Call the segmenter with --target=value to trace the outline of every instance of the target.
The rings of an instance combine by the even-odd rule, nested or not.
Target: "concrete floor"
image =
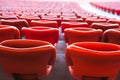
[[[43,80],[73,80],[73,79],[70,74],[67,67],[65,59],[65,56],[66,44],[64,40],[64,38],[62,34],[61,29],[59,29],[60,31],[59,30],[60,34],[59,32],[60,38],[56,47],[56,54],[57,52],[56,58],[56,62],[50,75],[46,78]]]

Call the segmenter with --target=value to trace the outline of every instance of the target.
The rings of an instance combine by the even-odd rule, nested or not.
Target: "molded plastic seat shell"
[[[84,80],[84,78],[86,78],[85,80],[116,80],[116,78],[120,70],[120,46],[118,45],[113,44],[109,43],[92,42],[79,42],[72,44],[67,47],[66,54],[66,62],[68,66],[70,72],[73,77],[74,78],[78,80]]]
[[[17,27],[19,30],[22,38],[23,33],[21,32],[21,28],[24,27],[28,27],[28,24],[26,20],[1,20],[1,24],[6,25],[11,25]]]
[[[116,28],[118,29],[109,29],[104,32],[102,37],[102,41],[105,42],[110,43],[119,44],[120,46],[120,28]]]
[[[96,29],[100,29],[104,31],[108,29],[117,28],[119,28],[119,24],[115,24],[103,22],[101,23],[93,23],[91,26],[91,27]]]
[[[56,21],[41,20],[38,21],[36,20],[37,21],[33,20],[32,19],[31,24],[32,27],[37,26],[44,26],[49,27],[58,28],[58,25]]]
[[[78,28],[69,28],[65,29],[64,33],[66,34],[64,34],[65,40],[68,44],[69,44],[77,42],[86,42],[86,41],[90,42],[94,42],[101,41],[101,39],[100,39],[102,35],[103,32],[101,31],[103,30],[90,28],[86,28],[80,27],[82,28],[76,27]]]
[[[0,62],[5,72],[9,74],[12,74],[15,78],[15,80],[17,80],[16,78],[19,78],[19,79],[20,80],[38,80],[37,78],[39,77],[40,79],[43,78],[49,74],[55,62],[56,53],[55,51],[55,47],[51,44],[45,41],[24,39],[26,40],[19,39],[15,39],[17,40],[6,40],[0,43],[0,56],[1,54]],[[35,79],[32,79],[33,78]]]
[[[40,26],[36,26],[38,27],[32,27],[26,28],[28,27],[23,27],[22,30],[26,39],[31,39],[40,40],[47,41],[53,44],[57,43],[59,38],[59,30],[56,28],[46,27]]]
[[[19,39],[20,37],[20,32],[16,27],[7,25],[0,25],[0,42],[5,40],[12,39]]]
[[[66,28],[79,27],[88,27],[88,24],[85,22],[62,22],[61,28],[62,26],[62,31],[63,33]]]

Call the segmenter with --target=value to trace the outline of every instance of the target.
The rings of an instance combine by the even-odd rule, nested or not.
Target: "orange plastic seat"
[[[69,17],[71,18],[67,17],[63,17],[62,21],[65,22],[83,22],[83,19],[81,18],[75,18],[73,17],[74,18]]]
[[[109,43],[92,42],[78,42],[73,44],[72,44],[67,47],[66,54],[66,62],[68,66],[69,70],[71,74],[75,80],[116,80],[116,78],[120,70],[120,46],[118,45],[113,44]]]
[[[57,28],[45,27],[39,26],[37,27],[32,27],[26,28],[28,27],[23,27],[22,30],[26,39],[31,39],[40,40],[47,41],[53,44],[57,43],[58,42],[59,34],[59,30]]]
[[[26,20],[1,20],[1,24],[6,25],[11,25],[16,27],[20,30],[21,38],[23,34],[21,30],[22,27],[28,27],[28,24]]]
[[[44,26],[49,27],[58,28],[58,25],[56,21],[52,21],[44,20],[37,20],[39,21],[35,20],[33,20],[32,19],[31,24],[32,27],[37,26]]]
[[[26,40],[19,39],[15,39],[17,40],[7,40],[0,43],[0,53],[1,55],[0,62],[2,66],[4,71],[5,71],[8,76],[12,76],[11,75],[16,79],[14,80],[37,80],[41,79],[45,77],[50,73],[53,66],[55,62],[56,53],[55,52],[55,47],[51,44],[47,42],[43,41],[34,40],[24,39]]]
[[[72,13],[65,13],[64,15],[64,12],[62,12],[61,17],[64,18],[69,19],[73,18],[77,18],[74,13],[70,14]]]
[[[87,18],[86,21],[90,27],[92,23],[97,23],[102,22],[106,22],[106,19],[99,19],[91,18]]]
[[[42,17],[41,21],[42,20],[51,21],[56,21],[58,25],[59,28],[61,25],[62,20],[61,20],[60,16],[56,17],[52,17],[48,16],[46,17]]]
[[[23,15],[18,18],[21,19],[22,19],[27,21],[29,25],[30,27],[31,25],[31,21],[34,20],[39,20],[41,19],[37,16],[31,15]]]
[[[102,31],[103,30],[90,28],[86,28],[80,27],[82,28],[76,27],[78,28],[69,28],[65,29],[64,33],[66,34],[64,34],[65,40],[68,44],[69,44],[77,42],[86,42],[86,41],[90,42],[94,42],[101,41]]]
[[[61,29],[62,27],[62,31],[63,33],[66,28],[79,27],[88,27],[88,24],[85,22],[62,22]]]
[[[0,15],[0,19],[11,20],[15,19],[16,21],[17,17],[14,15],[9,15],[5,14],[1,16]]]
[[[20,32],[16,27],[12,26],[4,25],[0,25],[0,42],[5,40],[12,39],[19,39],[20,37]]]
[[[114,19],[110,19],[106,22],[115,24],[116,23],[120,25],[120,20]]]
[[[87,16],[85,12],[84,14],[80,15],[84,22],[85,21],[90,19],[91,21],[93,19],[94,20],[98,19],[98,17],[89,15],[88,13]]]
[[[103,22],[101,23],[93,23],[91,26],[91,27],[96,29],[100,29],[104,31],[108,29],[117,28],[119,28],[119,24],[115,24]]]
[[[105,42],[110,43],[119,44],[120,46],[120,28],[116,28],[118,29],[109,29],[104,32],[102,37],[102,41]]]

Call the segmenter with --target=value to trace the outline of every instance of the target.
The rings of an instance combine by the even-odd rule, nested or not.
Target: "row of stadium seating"
[[[65,29],[64,33],[63,34],[65,38],[65,42],[69,44],[76,42],[84,42],[88,41],[93,42],[105,42],[109,43],[109,42],[111,43],[120,44],[119,39],[120,41],[119,37],[120,31],[119,33],[120,28],[110,29],[106,29],[108,30],[103,31],[100,29],[89,28],[81,27],[76,27],[72,28],[73,27]],[[54,44],[58,43],[59,37],[59,32],[58,28],[56,28],[39,26],[37,27],[22,27],[21,32],[25,39],[28,39],[41,40],[49,42],[54,45]],[[0,41],[3,41],[9,39],[20,39],[20,33],[19,29],[18,29],[15,27],[14,26],[0,25]]]
[[[120,15],[120,4],[119,6],[120,2],[118,1],[116,2],[91,2],[91,4],[97,8],[107,12],[115,14]]]
[[[55,47],[51,44],[47,42],[38,40],[34,40],[24,39],[26,40],[18,39],[14,39],[12,40],[6,40],[0,43],[0,49],[1,53],[0,63],[1,63],[3,68],[6,73],[13,76],[15,80],[40,80],[49,75],[55,63],[56,54]],[[120,46],[118,45],[113,44],[109,43],[110,44],[105,43],[93,42],[78,42],[68,46],[66,50],[66,61],[70,72],[74,79],[80,80],[78,79],[93,80],[115,80],[118,74],[120,67]]]
[[[65,55],[66,63],[70,72],[70,73],[75,80],[115,80],[117,76],[120,69],[120,37],[119,39],[120,33],[120,20],[115,19],[113,18],[109,18],[105,16],[101,16],[84,10],[78,4],[74,2],[49,2],[33,1],[21,0],[17,2],[13,0],[9,0],[9,3],[4,2],[8,0],[3,0],[3,2],[4,3],[0,3],[0,53],[1,55],[0,62],[4,70],[8,75],[12,75],[12,78],[13,76],[15,80],[40,80],[44,78],[50,74],[51,70],[52,70],[56,60],[56,56],[57,52],[56,47],[57,44],[60,39],[61,35],[63,36],[66,43],[67,48],[65,50]]]

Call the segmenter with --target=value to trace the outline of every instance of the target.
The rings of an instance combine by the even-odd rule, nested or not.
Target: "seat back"
[[[62,31],[63,33],[66,28],[79,27],[88,27],[88,24],[85,22],[62,22],[61,27],[62,29]]]
[[[22,27],[28,27],[28,22],[25,20],[1,20],[1,24],[6,25],[11,25],[17,27],[19,29],[21,36],[22,39],[23,34],[21,30]]]
[[[70,44],[76,42],[84,42],[88,41],[93,42],[102,41],[100,39],[102,35],[102,30],[98,29],[86,28],[68,28],[66,29],[65,30],[65,39],[68,44]]]
[[[112,43],[120,45],[120,29],[119,28],[117,29],[109,29],[104,32],[102,37],[102,41],[105,42]]]
[[[1,24],[6,25],[11,25],[17,27],[20,31],[22,27],[28,27],[28,23],[24,20],[1,20]]]
[[[28,27],[23,27],[22,30],[26,39],[31,39],[42,40],[47,41],[53,44],[57,43],[58,41],[59,36],[59,32],[57,28],[43,27],[39,26],[41,27],[32,27],[26,28]]]
[[[5,40],[12,39],[19,39],[20,37],[20,32],[16,27],[12,26],[4,25],[0,25],[0,42]]]
[[[39,20],[39,21],[32,20],[31,23],[31,25],[32,27],[37,26],[44,26],[49,27],[58,28],[58,25],[56,21],[43,20]]]
[[[79,42],[68,46],[66,52],[66,61],[69,68],[69,70],[72,76],[77,79],[80,80],[116,80],[116,78],[120,69],[120,46],[114,44],[110,44],[97,42]]]
[[[34,76],[42,78],[48,75],[50,72],[55,62],[55,55],[56,57],[55,51],[55,47],[51,44],[47,42],[43,41],[34,40],[30,40],[26,39],[27,40],[22,40],[16,39],[18,40],[8,40],[1,42],[0,46],[0,50],[2,57],[1,55],[0,61],[5,72],[10,73],[8,74],[13,74],[13,76],[25,77],[26,79],[26,75],[29,79],[29,77]]]
[[[90,26],[93,28],[97,29],[101,29],[103,32],[108,29],[119,28],[119,24],[115,24],[103,22],[99,23],[94,23]]]

